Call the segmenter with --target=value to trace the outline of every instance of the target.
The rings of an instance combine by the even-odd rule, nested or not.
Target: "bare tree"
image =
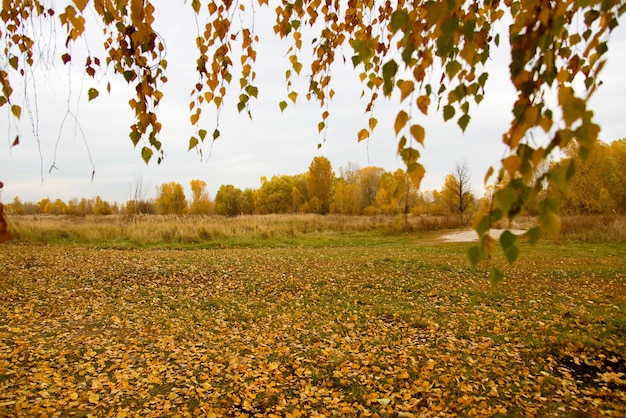
[[[471,178],[468,161],[463,159],[455,163],[454,173],[447,175],[442,192],[443,197],[452,212],[463,214],[470,208],[474,201],[474,196],[471,189]]]

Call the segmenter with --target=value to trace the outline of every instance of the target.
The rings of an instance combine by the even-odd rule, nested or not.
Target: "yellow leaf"
[[[11,107],[11,111],[16,118],[19,119],[21,118],[21,107],[18,105],[12,105]]]
[[[423,145],[425,136],[425,132],[424,128],[420,125],[419,124],[415,124],[410,127],[410,132],[413,138],[419,143]]]
[[[72,400],[77,400],[78,398],[78,394],[76,392],[72,392],[71,394],[70,392],[69,398]]]
[[[99,396],[97,394],[93,393],[89,395],[89,402],[93,404],[97,404],[99,401]]]
[[[489,180],[489,178],[493,175],[494,171],[494,170],[493,166],[490,166],[485,176],[484,180],[484,184],[487,184]]]
[[[425,169],[421,164],[417,163],[413,163],[407,167],[407,173],[415,187],[418,189],[423,178],[425,173]]]
[[[397,136],[399,133],[406,124],[408,122],[409,118],[408,114],[404,111],[400,111],[397,116],[394,125],[394,129]]]
[[[510,177],[513,178],[515,173],[519,168],[521,166],[521,162],[519,157],[515,155],[511,155],[503,160],[502,162],[503,166],[507,171]]]
[[[377,125],[378,122],[376,118],[371,117],[369,120],[369,127],[371,131],[373,131]]]
[[[288,94],[288,98],[295,104],[298,96],[298,93],[294,91],[293,91]]]
[[[405,80],[400,83],[401,99],[401,101],[405,100],[414,90],[414,85],[413,81],[409,80]]]
[[[190,118],[191,123],[192,125],[196,125],[198,123],[201,111],[201,110],[199,107],[196,112],[197,113],[192,114]]]
[[[363,129],[359,131],[358,136],[358,142],[360,142],[368,138],[369,136],[369,132],[367,129]]]

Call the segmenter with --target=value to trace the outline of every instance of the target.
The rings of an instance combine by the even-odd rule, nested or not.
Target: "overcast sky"
[[[189,181],[195,178],[205,180],[212,198],[221,184],[232,184],[240,188],[259,188],[261,176],[306,173],[312,159],[319,155],[327,157],[338,175],[341,167],[351,162],[361,166],[378,166],[390,171],[403,166],[396,154],[397,143],[391,126],[399,107],[398,101],[380,100],[373,113],[380,123],[369,140],[357,144],[356,133],[367,125],[366,101],[360,99],[362,87],[351,64],[349,47],[343,47],[348,65],[339,65],[333,70],[335,97],[331,103],[326,140],[319,150],[317,146],[323,139],[316,129],[322,112],[317,103],[305,101],[306,64],[299,87],[300,97],[296,106],[290,105],[282,114],[277,103],[286,99],[285,71],[289,66],[285,53],[289,45],[273,36],[271,10],[257,10],[255,26],[260,42],[256,67],[259,99],[251,103],[253,119],[237,113],[238,77],[236,73],[220,118],[221,137],[212,145],[205,143],[203,160],[195,151],[187,152],[189,137],[195,132],[189,123],[189,94],[195,83],[195,22],[189,6],[179,7],[180,2],[159,1],[156,29],[166,40],[169,82],[163,89],[165,97],[157,111],[163,126],[161,138],[167,156],[159,166],[154,160],[147,167],[128,138],[129,126],[133,123],[131,110],[127,104],[134,91],[108,71],[109,78],[84,79],[79,63],[68,71],[59,58],[45,71],[36,71],[34,82],[29,83],[31,110],[39,136],[39,143],[35,138],[22,90],[16,91],[14,100],[23,106],[22,124],[10,127],[7,107],[0,123],[0,180],[6,185],[0,197],[7,204],[17,195],[23,201],[37,201],[45,197],[67,199],[100,196],[105,200],[122,202],[132,198],[139,178],[151,198],[160,184],[172,181],[180,182],[189,193]],[[475,189],[480,195],[484,175],[490,165],[497,165],[506,150],[500,139],[510,123],[514,93],[509,81],[507,44],[502,46],[488,63],[489,77],[484,101],[471,113],[472,119],[464,135],[454,122],[444,124],[441,116],[432,105],[428,117],[419,116],[417,121],[426,127],[426,142],[421,161],[427,171],[421,190],[439,189],[460,158],[468,161]],[[608,63],[601,74],[604,84],[592,99],[591,106],[602,129],[601,138],[607,142],[626,137],[626,29],[622,25],[615,30],[609,42]],[[204,107],[201,121],[204,127],[212,133],[217,115],[212,107]],[[101,93],[98,99],[87,103],[88,87],[97,87]],[[71,118],[64,120],[68,107],[77,115],[81,130]],[[88,41],[93,52],[102,42],[97,35]],[[10,147],[18,128],[21,139],[18,146]],[[109,79],[112,85],[111,95],[106,94],[105,87]]]

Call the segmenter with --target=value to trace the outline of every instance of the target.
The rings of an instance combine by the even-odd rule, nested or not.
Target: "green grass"
[[[619,243],[542,242],[535,247],[522,243],[520,260],[511,267],[497,254],[491,262],[505,273],[505,280],[493,289],[485,275],[485,267],[473,268],[467,262],[467,243],[443,243],[431,232],[402,233],[373,228],[368,231],[312,231],[300,241],[241,247],[243,240],[223,248],[100,248],[90,245],[42,245],[17,241],[0,248],[0,416],[62,415],[199,416],[266,416],[300,412],[307,416],[391,416],[395,413],[438,415],[565,416],[593,415],[624,416],[626,401],[626,245]]]

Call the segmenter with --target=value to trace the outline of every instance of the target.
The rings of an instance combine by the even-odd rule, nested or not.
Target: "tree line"
[[[453,171],[447,175],[440,190],[419,191],[405,170],[399,169],[392,172],[373,166],[363,167],[350,163],[335,173],[329,160],[324,157],[314,157],[307,172],[295,175],[275,175],[270,178],[262,177],[260,187],[242,189],[230,184],[220,185],[214,199],[210,197],[205,180],[195,179],[190,182],[191,195],[187,197],[183,186],[177,182],[163,183],[157,189],[156,198],[147,198],[139,190],[132,199],[120,204],[107,202],[100,197],[73,199],[67,202],[45,198],[36,203],[23,202],[17,197],[5,206],[7,213],[12,215],[33,214],[103,215],[118,214],[193,214],[202,215],[215,214],[227,216],[262,214],[284,214],[301,213],[359,215],[385,215],[402,214],[425,215],[442,215],[474,213],[480,202],[472,190],[469,164],[463,160],[456,163]],[[601,143],[591,151],[585,162],[573,159],[579,152],[578,146],[571,146],[565,149],[565,158],[551,165],[577,164],[572,183],[565,191],[547,184],[543,193],[557,199],[561,213],[572,214],[626,213],[626,138],[609,144]],[[538,213],[537,201],[531,201],[522,211],[530,216]],[[498,187],[493,185],[482,198],[487,203]]]
[[[66,202],[60,199],[43,199],[38,202],[22,202],[18,196],[5,206],[7,213],[13,215],[44,214],[60,215],[161,214],[215,214],[229,216],[256,214],[284,214],[299,213],[365,215],[410,213],[439,215],[455,213],[467,213],[475,208],[476,202],[470,188],[468,163],[458,163],[455,172],[448,175],[441,190],[419,192],[405,170],[399,169],[393,172],[374,166],[363,167],[350,163],[336,174],[327,158],[321,156],[313,158],[307,172],[295,175],[276,175],[269,178],[261,176],[259,188],[239,188],[231,184],[221,185],[213,199],[210,195],[205,181],[196,178],[190,182],[191,196],[186,196],[184,186],[177,182],[164,183],[157,187],[155,198],[147,198],[140,183],[133,197],[124,203],[109,202],[98,196],[94,198],[75,198]]]

